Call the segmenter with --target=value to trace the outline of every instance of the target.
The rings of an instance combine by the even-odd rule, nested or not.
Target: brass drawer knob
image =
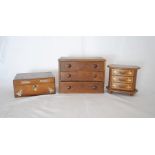
[[[38,90],[38,86],[37,85],[33,85],[32,88],[33,91],[37,91]]]
[[[132,71],[129,71],[128,74],[131,75],[132,73]]]
[[[23,90],[20,90],[15,94],[19,97],[21,97],[23,93]]]

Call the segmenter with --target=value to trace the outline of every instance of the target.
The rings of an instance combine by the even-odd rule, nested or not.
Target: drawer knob
[[[97,89],[97,86],[92,86],[92,89]]]
[[[71,68],[73,66],[71,64],[67,64],[67,68]]]
[[[122,78],[119,78],[119,82],[120,81],[124,82],[126,80]]]
[[[71,86],[67,86],[67,89],[71,89]]]
[[[96,75],[95,73],[94,78],[97,78],[97,74]]]
[[[95,69],[96,68],[99,66],[96,64],[93,65]]]
[[[15,94],[19,97],[21,97],[23,93],[23,90],[20,90]]]
[[[33,91],[37,91],[38,89],[37,90],[38,86],[37,85],[33,85],[32,88]]]
[[[133,73],[130,71],[127,73],[130,75]]]
[[[71,76],[71,74],[67,74],[67,78],[70,78]]]

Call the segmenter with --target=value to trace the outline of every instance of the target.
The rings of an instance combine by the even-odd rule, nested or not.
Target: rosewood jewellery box
[[[47,94],[54,94],[56,92],[55,89],[55,76],[54,78],[51,72],[44,72],[42,73],[29,73],[17,74],[14,80],[13,79],[14,91],[14,96],[17,97],[31,96]]]
[[[109,93],[117,92],[120,93],[126,93],[130,95],[130,96],[134,95],[137,91],[136,86],[137,73],[138,69],[140,69],[141,68],[137,66],[133,66],[117,65],[111,65],[107,66],[109,67],[109,83],[107,88]]]
[[[76,57],[63,57],[59,59],[59,92],[62,93],[104,93],[105,73],[105,66],[106,60],[100,57],[84,57],[80,58]]]

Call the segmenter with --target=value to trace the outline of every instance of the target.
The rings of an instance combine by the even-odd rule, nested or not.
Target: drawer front
[[[51,83],[49,84],[43,84],[27,85],[20,85],[14,86],[14,92],[15,90],[14,94],[15,92],[15,97],[30,96],[37,95],[50,94],[54,94],[55,92],[55,85]]]
[[[83,61],[85,62],[81,61],[83,62],[60,62],[60,71],[104,71],[105,69],[105,62],[87,62]]]
[[[60,82],[60,91],[59,89],[60,93],[104,93],[104,83],[102,82]]]
[[[60,75],[60,80],[63,81],[87,81],[85,82],[90,81],[104,81],[104,72],[61,72]]]
[[[112,89],[123,90],[132,91],[133,89],[133,85],[132,84],[128,84],[116,83],[112,83],[111,86]]]
[[[133,83],[133,77],[129,77],[117,76],[112,76],[112,82],[115,83],[115,82],[118,83],[116,82],[123,83]]]
[[[112,69],[112,75],[116,75],[127,76],[134,76],[134,70],[120,69]]]

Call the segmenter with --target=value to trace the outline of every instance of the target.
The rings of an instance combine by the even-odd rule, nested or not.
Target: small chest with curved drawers
[[[42,73],[27,73],[17,74],[13,82],[14,88],[14,96],[17,97],[33,96],[38,95],[50,94],[54,94],[55,92],[55,76],[54,78],[51,72],[44,72]]]
[[[68,57],[64,57],[59,59],[59,92],[62,93],[103,93],[104,91],[105,70],[105,59],[99,57],[95,58],[91,57],[87,58],[80,58],[74,57],[76,58]]]
[[[111,93],[115,92],[124,93],[128,93],[130,95],[134,95],[136,92],[137,91],[136,86],[137,73],[138,69],[140,69],[141,68],[137,66],[133,66],[117,65],[110,65],[108,66],[109,68],[109,83],[107,88],[110,94]]]

